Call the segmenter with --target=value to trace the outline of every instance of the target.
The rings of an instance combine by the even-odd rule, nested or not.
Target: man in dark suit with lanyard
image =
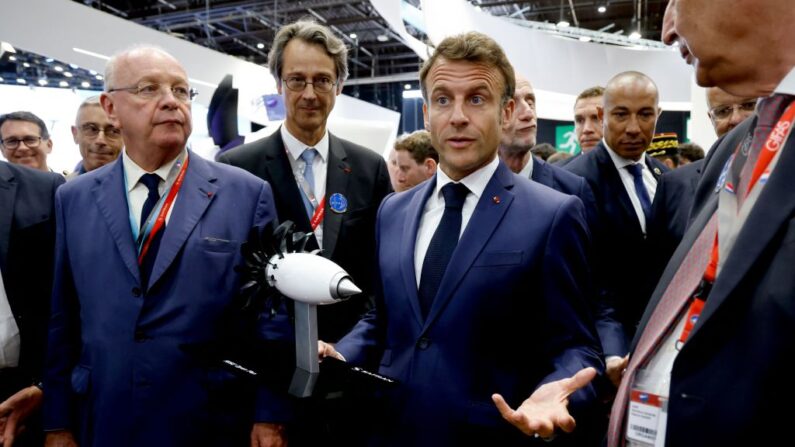
[[[324,26],[308,21],[301,21],[282,27],[275,38],[269,56],[269,68],[285,101],[286,120],[279,130],[269,137],[232,149],[219,157],[219,161],[243,168],[265,180],[273,187],[279,221],[292,220],[298,231],[315,233],[307,248],[323,248],[322,255],[342,266],[351,276],[364,293],[345,302],[318,309],[319,333],[324,340],[335,341],[345,334],[372,305],[373,264],[375,249],[375,215],[381,201],[391,189],[387,167],[382,157],[370,150],[330,134],[326,128],[326,123],[347,75],[347,51],[342,41]]]
[[[52,280],[53,255],[55,228],[53,208],[55,189],[65,181],[62,176],[0,161],[0,397],[0,445],[41,445],[42,441],[35,428],[28,427],[27,441],[22,437],[14,441],[19,428],[26,424],[26,420],[41,404],[42,392],[39,384],[42,378],[42,362],[44,357]]]
[[[674,0],[669,2],[663,26],[663,41],[668,44],[678,43],[683,57],[695,66],[697,83],[704,86],[717,86],[734,95],[760,98],[754,118],[737,126],[711,149],[695,197],[692,222],[658,284],[639,327],[628,366],[612,410],[609,446],[633,444],[721,446],[726,445],[773,445],[786,443],[791,412],[773,403],[789,404],[794,398],[789,364],[795,353],[795,276],[792,269],[795,264],[795,142],[790,132],[795,122],[795,48],[790,44],[795,13],[789,0],[742,2],[719,0]],[[637,422],[640,415],[646,415],[645,422]]]
[[[617,386],[633,333],[647,302],[647,279],[645,267],[647,257],[646,228],[658,179],[667,168],[663,164],[644,154],[651,142],[660,111],[658,89],[651,79],[639,72],[624,72],[613,77],[606,86],[603,106],[597,110],[604,127],[604,140],[594,149],[567,164],[566,169],[585,178],[596,196],[598,223],[593,229],[596,258],[594,279],[598,288],[596,325],[604,351],[608,377]]]

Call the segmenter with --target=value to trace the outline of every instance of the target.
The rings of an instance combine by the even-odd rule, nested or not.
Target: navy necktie
[[[642,167],[639,162],[638,164],[631,164],[625,167],[633,177],[634,184],[637,196],[640,202],[643,213],[645,217],[646,223],[648,225],[650,219],[651,201],[643,181],[642,174]]]
[[[139,181],[147,187],[149,191],[147,198],[142,208],[141,219],[141,229],[143,230],[144,224],[154,208],[160,197],[158,188],[160,181],[160,177],[156,174],[144,174]],[[162,227],[155,235],[145,256],[140,265],[141,280],[144,291],[148,289],[149,281],[159,247],[165,227]]]
[[[421,309],[423,317],[427,317],[429,311],[438,291],[442,279],[458,241],[462,223],[462,210],[465,199],[470,190],[463,184],[449,183],[441,189],[445,202],[445,208],[440,222],[432,238],[423,262],[420,283],[418,292]]]
[[[143,205],[141,213],[140,224],[140,228],[143,228],[144,224],[160,198],[159,189],[160,177],[156,174],[146,173],[138,181],[148,188],[148,195]]]

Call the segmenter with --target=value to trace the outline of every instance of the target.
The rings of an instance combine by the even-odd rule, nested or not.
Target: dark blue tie
[[[648,225],[650,219],[651,201],[643,181],[642,174],[642,166],[639,164],[632,164],[625,167],[633,177],[636,193],[641,205],[642,210],[644,214],[647,225]]]
[[[156,174],[146,173],[138,181],[148,188],[148,195],[143,205],[141,213],[140,224],[140,228],[143,228],[144,224],[160,198],[158,187],[160,182],[160,177]]]
[[[420,283],[418,292],[422,315],[426,318],[436,296],[442,279],[458,241],[462,223],[462,208],[466,197],[469,192],[468,188],[462,184],[449,183],[441,189],[445,202],[445,208],[440,222],[432,238],[423,262]]]
[[[147,198],[142,208],[141,217],[141,229],[143,230],[144,224],[154,208],[160,197],[158,188],[160,181],[160,177],[156,174],[144,174],[139,181],[147,187],[149,191]],[[163,226],[154,237],[146,254],[139,268],[141,275],[141,281],[144,290],[148,289],[149,281],[159,247],[165,228]]]

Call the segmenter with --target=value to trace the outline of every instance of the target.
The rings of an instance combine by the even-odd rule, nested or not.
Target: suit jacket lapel
[[[533,156],[533,168],[530,179],[544,185],[550,186],[553,185],[553,178],[551,170],[545,162]]]
[[[419,302],[416,272],[415,267],[415,251],[417,235],[426,202],[435,189],[436,183],[436,176],[432,176],[431,180],[417,187],[418,191],[413,196],[406,213],[401,240],[399,263],[405,290],[416,321],[419,327],[423,327],[423,319]]]
[[[609,187],[608,191],[614,191],[618,193],[618,201],[625,212],[625,222],[633,222],[632,228],[636,229],[638,234],[642,233],[639,220],[619,173],[612,159],[601,142],[599,146],[595,149],[597,152],[596,156]],[[607,198],[608,201],[613,198]]]
[[[17,184],[11,171],[3,162],[0,162],[0,203],[4,204],[0,208],[0,268],[5,268],[7,260],[13,216],[13,212],[15,204]]]
[[[328,202],[328,198],[333,194],[338,193],[348,198],[348,185],[351,171],[350,167],[346,161],[347,156],[344,148],[340,140],[329,133],[329,156],[327,173],[326,196],[326,200],[323,227],[323,248],[324,256],[331,257],[334,252],[338,238],[344,213],[331,212]]]
[[[156,283],[174,260],[201,217],[216,195],[219,187],[215,182],[216,178],[210,173],[206,161],[189,151],[189,164],[183,182],[173,206],[173,210],[167,224],[157,255],[149,283],[150,287]]]
[[[780,156],[779,161],[737,237],[735,244],[716,280],[701,316],[691,336],[694,336],[698,328],[706,322],[734,289],[738,287],[740,280],[746,278],[748,272],[762,257],[772,240],[792,217],[795,210],[795,195],[792,191],[791,173],[795,171],[795,141],[792,136]]]
[[[450,300],[458,285],[469,270],[474,261],[486,245],[512,202],[514,197],[510,190],[513,186],[513,173],[500,161],[497,170],[488,183],[480,198],[465,230],[461,237],[441,282],[439,290],[430,310],[424,326],[425,331],[439,315]],[[492,197],[499,197],[500,201],[494,201]]]
[[[106,221],[110,233],[125,265],[136,280],[140,282],[139,268],[137,262],[137,251],[135,247],[130,226],[128,201],[125,186],[122,157],[118,157],[111,169],[102,171],[94,178],[95,182],[92,186],[92,193],[96,200],[99,211]]]
[[[304,208],[302,197],[291,168],[283,141],[281,137],[281,131],[279,130],[264,140],[264,162],[260,168],[260,172],[254,173],[261,178],[270,179],[274,195],[277,195],[282,208],[288,210],[279,216],[279,221],[292,220],[296,225],[296,229],[303,232],[311,231],[309,219]],[[315,243],[313,238],[310,245]]]

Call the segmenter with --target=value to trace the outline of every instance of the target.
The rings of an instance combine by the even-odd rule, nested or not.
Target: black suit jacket
[[[567,170],[584,178],[595,194],[598,222],[592,230],[595,254],[593,266],[595,282],[598,289],[596,325],[606,356],[626,354],[638,323],[647,303],[651,291],[648,282],[648,245],[634,209],[618,172],[604,145],[600,143],[595,149],[574,159],[565,166]],[[663,164],[652,158],[644,155],[645,163],[657,180],[667,169]]]
[[[771,427],[787,427],[791,422],[792,411],[780,411],[774,402],[790,403],[795,399],[795,388],[785,385],[791,381],[791,362],[795,354],[795,201],[795,138],[790,136],[771,175],[738,235],[732,252],[725,258],[702,312],[687,341],[681,348],[672,368],[666,437],[666,445],[721,446],[782,444],[781,431]],[[640,325],[640,334],[694,241],[718,206],[717,181],[726,161],[757,120],[746,120],[717,142],[707,158],[692,211],[694,215],[679,247],[674,254],[653,294]]]
[[[595,197],[589,185],[583,178],[557,166],[548,163],[537,157],[533,156],[533,167],[530,179],[565,194],[577,196],[584,203],[589,229],[596,224],[597,215]]]
[[[0,269],[9,303],[20,331],[21,346],[19,366],[11,379],[5,376],[3,380],[12,380],[15,384],[3,383],[2,389],[11,390],[37,383],[41,377],[52,287],[52,279],[55,227],[54,222],[54,195],[56,188],[65,181],[62,175],[38,171],[0,161]],[[0,401],[7,397],[0,395]]]
[[[319,337],[326,341],[335,342],[349,331],[366,311],[373,306],[373,289],[375,270],[375,219],[377,210],[382,200],[391,190],[387,167],[382,157],[373,151],[329,134],[329,152],[326,191],[326,196],[336,193],[342,194],[349,202],[345,213],[337,213],[331,210],[327,199],[323,224],[323,256],[336,262],[350,274],[357,285],[363,290],[362,294],[332,306],[321,306],[318,310]],[[280,131],[269,136],[227,151],[219,157],[218,161],[242,168],[267,181],[272,186],[279,221],[292,220],[298,231],[311,232],[310,222],[305,210],[300,191],[291,169]],[[318,248],[314,236],[310,241],[308,249]]]

